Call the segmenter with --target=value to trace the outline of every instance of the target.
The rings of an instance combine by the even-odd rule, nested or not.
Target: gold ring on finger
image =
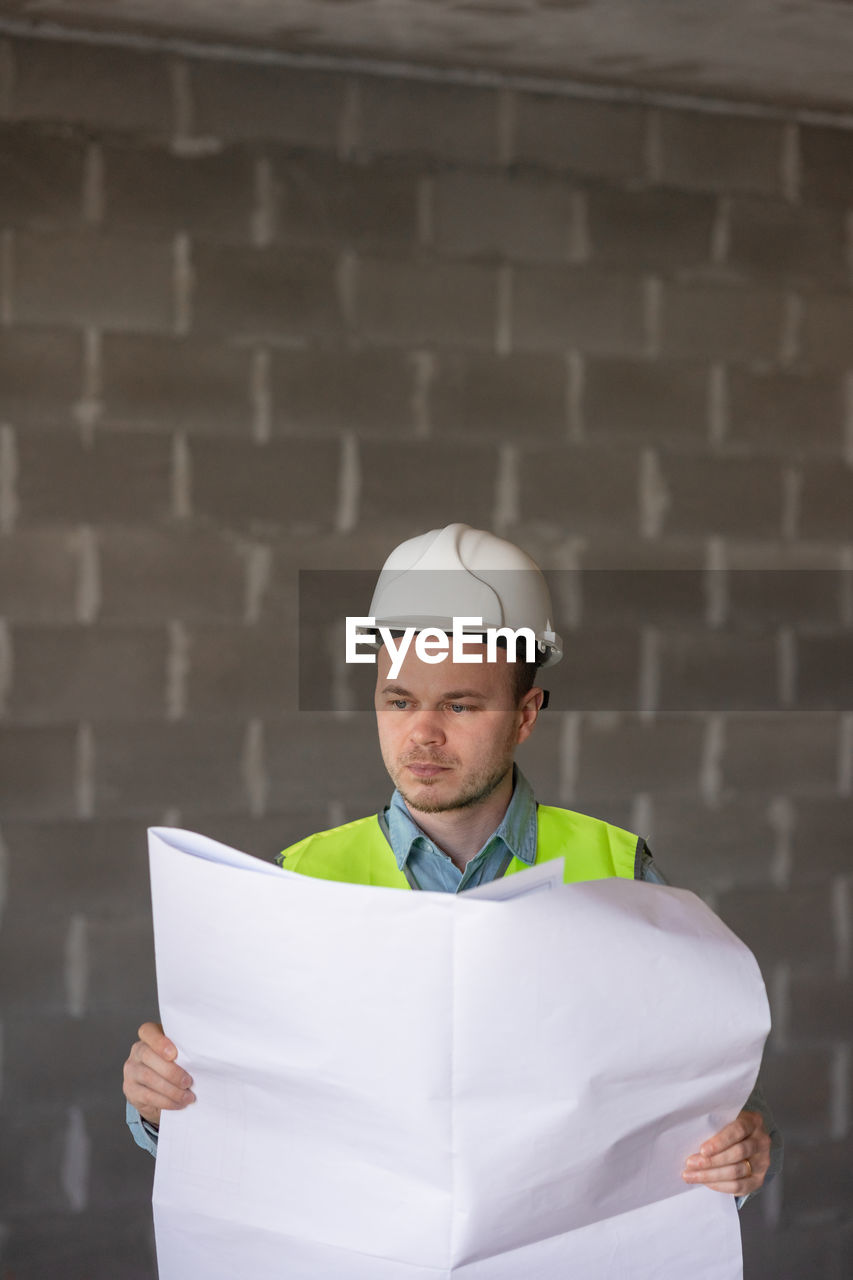
[[[749,1177],[753,1176],[753,1171],[750,1159],[747,1157],[745,1160],[748,1170],[748,1175]]]

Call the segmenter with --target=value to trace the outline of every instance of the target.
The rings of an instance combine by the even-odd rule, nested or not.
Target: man
[[[417,890],[460,892],[550,858],[564,856],[567,883],[616,875],[665,884],[641,838],[587,816],[536,804],[530,786],[514,762],[515,749],[530,736],[547,696],[535,683],[538,667],[559,662],[562,648],[552,625],[549,592],[538,567],[519,549],[493,535],[457,523],[407,541],[394,551],[383,568],[370,609],[371,627],[384,643],[378,653],[375,703],[380,750],[396,790],[383,813],[305,838],[278,859],[287,869],[322,878]],[[743,1199],[759,1189],[781,1164],[781,1141],[758,1088],[739,1115],[686,1160],[683,1179]],[[157,1023],[144,1023],[123,1070],[129,1122],[138,1144],[155,1154],[160,1111],[182,1108],[195,1101],[190,1077],[176,1062],[177,1050]],[[461,618],[468,634],[459,651],[441,655],[440,633],[450,633]],[[532,660],[516,661],[513,633],[531,632]],[[502,648],[482,642],[487,628],[509,628]],[[440,632],[414,650],[413,635],[424,641],[435,628]]]

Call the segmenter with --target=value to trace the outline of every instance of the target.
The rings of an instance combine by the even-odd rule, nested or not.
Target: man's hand
[[[758,1112],[742,1110],[736,1119],[703,1144],[698,1152],[687,1158],[682,1176],[686,1182],[707,1185],[710,1189],[740,1197],[756,1191],[762,1186],[770,1164],[771,1139],[765,1128],[763,1117]]]
[[[124,1065],[124,1094],[128,1101],[137,1108],[141,1116],[152,1124],[159,1125],[161,1109],[181,1109],[195,1101],[195,1096],[190,1090],[192,1079],[175,1061],[177,1054],[176,1046],[164,1035],[162,1025],[147,1021],[138,1030],[139,1039],[132,1047],[128,1058]]]

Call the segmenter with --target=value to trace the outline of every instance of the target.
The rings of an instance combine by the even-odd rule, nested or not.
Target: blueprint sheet
[[[476,891],[458,896],[341,884],[295,875],[192,833],[159,827],[149,833],[160,1009],[164,1027],[194,1079],[195,1105],[162,1116],[153,1198],[160,1280],[667,1280],[739,1280],[743,1270],[734,1198],[682,1182],[683,1159],[739,1112],[755,1080],[770,1019],[763,983],[753,956],[697,897],[683,890],[615,879],[563,886],[560,862],[510,877],[498,891],[515,893],[504,901]]]

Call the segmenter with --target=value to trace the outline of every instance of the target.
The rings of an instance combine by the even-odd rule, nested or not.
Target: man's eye
[[[408,700],[404,699],[397,699],[392,701],[391,705],[394,709],[398,709],[403,710],[408,706]]]
[[[474,708],[467,704],[453,703],[455,704],[449,704],[450,708],[453,712],[462,712],[475,710]]]

